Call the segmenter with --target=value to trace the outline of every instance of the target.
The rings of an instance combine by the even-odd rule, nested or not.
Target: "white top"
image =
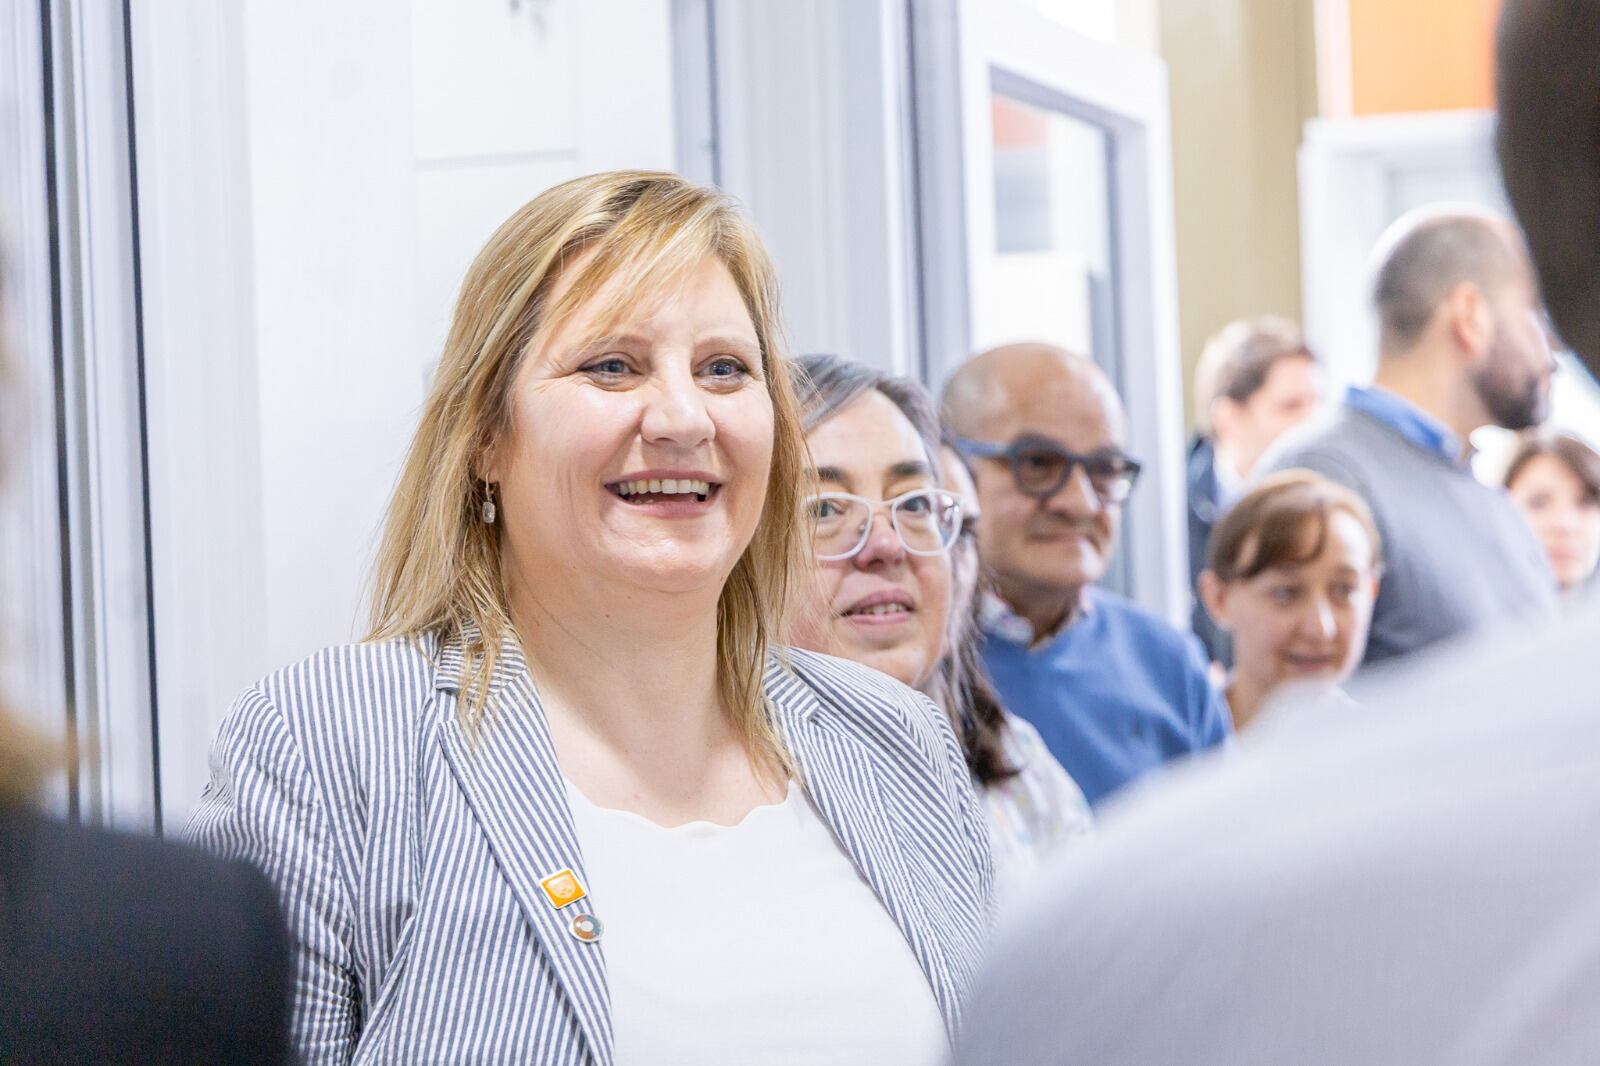
[[[569,783],[568,792],[591,895],[571,910],[587,909],[603,923],[602,941],[612,1008],[616,1066],[689,1063],[701,1066],[765,1063],[879,1066],[929,1066],[945,1059],[950,1049],[934,993],[900,930],[800,789],[792,784],[783,803],[755,808],[734,827],[697,822],[666,829],[634,813],[598,808]]]
[[[1400,669],[1358,684],[1343,712],[1305,714],[1229,759],[1201,758],[1097,812],[1096,837],[1038,879],[1035,892],[1006,915],[967,1013],[963,1066],[1064,1061],[1121,1062],[1152,1066],[1230,1066],[1241,1063],[1559,1066],[1600,1061],[1600,657],[1600,604],[1592,601],[1558,624],[1504,628],[1409,659]]]
[[[1000,904],[1016,898],[1017,891],[1030,882],[1042,863],[1066,844],[1091,832],[1092,814],[1080,787],[1053,756],[1033,725],[1006,711],[1006,729],[1003,735],[1003,750],[1007,761],[1020,772],[983,790],[981,798],[989,825],[996,900]]]

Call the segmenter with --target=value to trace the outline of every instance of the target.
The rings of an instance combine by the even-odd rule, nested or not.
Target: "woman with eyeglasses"
[[[978,571],[975,541],[976,495],[957,458],[955,472],[940,454],[939,425],[929,397],[919,385],[834,356],[811,356],[800,360],[799,400],[819,490],[811,499],[813,541],[819,564],[819,593],[797,629],[797,645],[867,664],[926,694],[950,717],[988,816],[998,898],[1007,898],[1046,855],[1089,829],[1088,802],[1030,726],[1003,710],[982,669],[973,604]]]

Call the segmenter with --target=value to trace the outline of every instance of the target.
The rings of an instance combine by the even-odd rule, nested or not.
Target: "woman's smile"
[[[648,470],[630,474],[606,485],[606,489],[633,511],[660,518],[691,518],[708,514],[717,505],[724,484],[712,475],[700,471]]]
[[[839,612],[839,616],[851,624],[877,629],[884,627],[903,626],[915,621],[916,608],[913,598],[905,591],[898,589],[888,589],[860,598]]]
[[[1338,671],[1342,663],[1337,652],[1315,653],[1286,651],[1282,654],[1281,659],[1288,673],[1295,676],[1308,676]]]

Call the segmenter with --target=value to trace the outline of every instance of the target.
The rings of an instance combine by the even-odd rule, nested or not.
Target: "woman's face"
[[[1233,635],[1236,673],[1251,679],[1265,692],[1291,681],[1343,681],[1355,668],[1363,655],[1377,589],[1373,544],[1362,524],[1347,512],[1335,510],[1331,515],[1322,553],[1306,563],[1268,569],[1248,579],[1209,585],[1208,604],[1220,624]]]
[[[1508,492],[1527,517],[1546,550],[1560,586],[1566,590],[1580,585],[1593,574],[1600,559],[1600,504],[1587,493],[1583,482],[1562,459],[1551,454],[1540,454],[1528,461],[1519,471]]]
[[[868,665],[918,689],[926,683],[943,655],[952,594],[950,555],[914,555],[905,550],[892,526],[886,506],[876,510],[865,546],[853,558],[819,562],[820,582],[816,604],[800,620],[796,644]],[[844,492],[875,501],[891,500],[915,489],[936,487],[938,482],[916,430],[890,399],[871,389],[812,430],[807,440],[822,492]]]
[[[513,383],[510,433],[491,450],[483,476],[496,483],[512,589],[564,584],[582,597],[620,590],[678,593],[701,591],[717,594],[752,538],[763,511],[773,450],[774,410],[762,373],[758,336],[736,284],[721,261],[710,257],[677,290],[639,300],[603,338],[593,342],[596,310],[611,294],[603,290],[555,335],[536,339]],[[581,257],[568,268],[569,279],[584,265]]]

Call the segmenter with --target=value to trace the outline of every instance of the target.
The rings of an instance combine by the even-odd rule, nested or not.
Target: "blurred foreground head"
[[[1593,0],[1506,0],[1501,17],[1497,63],[1497,94],[1500,116],[1497,149],[1509,198],[1528,241],[1548,310],[1563,339],[1593,372],[1600,373],[1600,5]]]

